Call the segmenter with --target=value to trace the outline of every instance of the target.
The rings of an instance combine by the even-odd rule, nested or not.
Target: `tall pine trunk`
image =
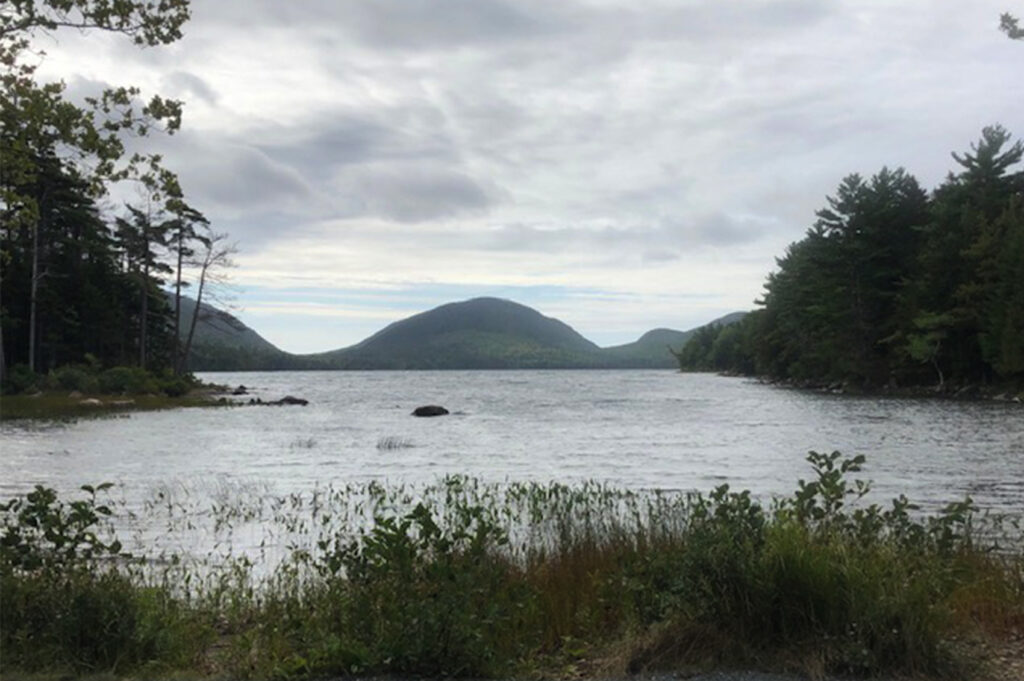
[[[139,354],[139,368],[146,369],[147,349],[148,313],[149,293],[148,289],[150,260],[149,255],[149,226],[148,221],[142,228],[142,265],[140,286],[141,292],[140,308],[141,312]]]
[[[31,370],[35,372],[36,362],[37,336],[36,332],[37,322],[37,308],[39,273],[39,235],[40,225],[38,221],[33,227],[32,260],[30,287],[30,301],[28,339],[28,365]]]
[[[199,279],[196,295],[196,302],[187,337],[184,347],[181,363],[183,368],[187,367],[191,349],[194,333],[200,314],[203,294],[204,290],[207,271],[209,264],[209,258],[207,258],[202,267]]]
[[[48,213],[48,186],[44,184],[38,204],[39,216],[32,228],[32,265],[30,287],[30,308],[29,312],[28,365],[32,371],[36,371],[38,338],[37,328],[38,324],[37,313],[39,283],[43,275],[40,271],[40,231],[46,227]]]
[[[180,375],[183,371],[185,359],[182,355],[180,335],[181,291],[182,281],[183,249],[183,224],[180,222],[177,238],[177,261],[176,274],[175,297],[174,338],[174,371],[175,375]],[[198,314],[198,307],[195,312]]]

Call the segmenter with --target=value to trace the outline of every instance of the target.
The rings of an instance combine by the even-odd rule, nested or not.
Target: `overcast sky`
[[[967,150],[985,125],[997,122],[1024,136],[1024,42],[1011,41],[996,29],[1001,11],[1024,12],[1021,0],[978,1],[666,0],[247,0],[193,0],[193,17],[175,45],[141,50],[118,36],[62,32],[37,44],[48,53],[40,74],[64,80],[75,97],[105,84],[129,85],[186,102],[182,132],[150,142],[179,174],[190,201],[238,243],[237,316],[284,350],[307,353],[350,345],[392,321],[443,303],[483,295],[511,298],[561,319],[601,345],[629,342],[653,327],[691,328],[732,310],[751,309],[776,256],[803,234],[842,178],[849,173],[874,174],[884,165],[905,167],[931,189],[954,167],[949,152]]]

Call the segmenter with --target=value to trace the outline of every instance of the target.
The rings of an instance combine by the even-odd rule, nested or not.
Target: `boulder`
[[[98,399],[94,398],[88,398],[80,401],[79,404],[83,406],[92,406],[90,407],[102,406],[102,402]]]
[[[418,417],[430,417],[448,415],[449,411],[444,407],[436,405],[428,405],[417,407],[411,414]]]
[[[265,402],[258,398],[251,398],[248,404],[252,405],[273,406],[295,405],[304,406],[309,404],[308,400],[291,396],[286,396],[278,400]]]
[[[231,391],[231,394],[236,396],[243,395],[248,395],[248,389],[243,385],[239,385],[238,387]]]

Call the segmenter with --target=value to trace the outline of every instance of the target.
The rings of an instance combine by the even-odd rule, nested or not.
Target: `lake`
[[[0,424],[0,498],[6,499],[41,483],[67,492],[87,483],[114,481],[130,501],[171,485],[203,495],[227,488],[265,490],[283,494],[307,491],[319,485],[380,481],[421,484],[453,472],[490,480],[571,481],[592,479],[631,489],[706,490],[724,483],[764,496],[792,492],[799,478],[808,478],[807,450],[867,455],[864,477],[874,481],[873,499],[881,502],[901,493],[931,509],[969,494],[984,508],[1019,513],[1024,507],[1024,409],[1021,404],[854,397],[783,389],[744,379],[666,371],[453,371],[449,372],[266,372],[203,374],[203,380],[252,387],[254,395],[268,401],[290,394],[311,400],[309,406],[182,409],[80,421],[65,425],[9,423]],[[409,414],[423,404],[443,404],[453,415],[424,419]]]

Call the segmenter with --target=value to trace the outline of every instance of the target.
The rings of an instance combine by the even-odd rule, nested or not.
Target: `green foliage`
[[[24,497],[16,498],[6,504],[0,504],[0,512],[4,513],[3,533],[0,537],[0,560],[5,566],[28,571],[76,564],[107,553],[118,555],[121,549],[120,543],[115,540],[105,544],[97,535],[97,527],[102,519],[112,514],[110,507],[97,501],[96,494],[112,487],[112,483],[104,483],[95,488],[87,485],[81,488],[90,495],[85,499],[66,504],[58,500],[55,490],[38,486]]]
[[[937,383],[939,389],[974,382],[1021,383],[1024,376],[1024,252],[1024,222],[1021,205],[1024,172],[1015,169],[1024,155],[1024,146],[1000,126],[987,127],[969,153],[952,155],[961,168],[929,197],[905,171],[884,169],[867,181],[855,174],[845,178],[804,239],[790,246],[767,281],[762,313],[748,316],[737,326],[702,329],[676,355],[682,369],[737,372],[818,385],[837,383],[870,388]]]
[[[42,50],[35,42],[69,28],[120,34],[142,48],[168,44],[178,40],[190,15],[189,0],[134,1],[64,0],[20,0],[5,4],[0,16],[0,78],[5,96],[0,99],[0,207],[0,257],[4,297],[0,312],[5,366],[24,363],[39,373],[82,361],[89,353],[108,365],[135,363],[142,367],[183,367],[178,354],[176,316],[172,315],[160,290],[160,275],[173,271],[162,261],[169,256],[176,260],[175,281],[180,289],[184,259],[191,252],[189,243],[204,241],[193,226],[206,226],[205,218],[185,202],[176,174],[163,166],[160,154],[128,151],[125,140],[143,138],[156,129],[172,134],[181,127],[182,103],[155,96],[144,102],[137,87],[111,87],[79,104],[67,100],[63,82],[43,83],[36,78]],[[118,221],[101,213],[96,202],[116,184],[131,179],[144,193],[145,212],[128,207],[131,219]]]
[[[115,367],[101,373],[99,377],[99,386],[102,392],[114,394],[120,393],[135,394],[157,393],[159,389],[157,382],[148,371],[135,367]]]
[[[116,538],[104,536],[103,521],[111,517],[112,509],[96,497],[113,485],[106,483],[96,486],[82,486],[88,497],[68,503],[59,500],[54,490],[37,486],[34,491],[0,506],[4,521],[0,538],[0,644],[3,650],[5,666],[29,671],[63,669],[86,673],[104,669],[114,673],[158,662],[158,666],[183,666],[192,661],[195,651],[208,642],[209,628],[166,589],[143,586],[124,561],[130,559]],[[102,557],[120,562],[99,561]]]
[[[11,368],[3,385],[3,394],[16,394],[30,391],[38,387],[39,378],[32,369],[25,364],[17,364]]]
[[[360,538],[326,553],[320,566],[336,579],[342,573],[352,611],[346,618],[350,624],[351,645],[365,652],[364,669],[434,675],[488,675],[498,672],[499,655],[509,646],[500,644],[501,636],[509,636],[514,618],[514,569],[497,551],[509,541],[492,515],[495,510],[477,506],[457,505],[450,525],[439,526],[431,510],[420,503],[409,514],[377,517],[371,530],[361,534]]]
[[[55,369],[45,376],[39,376],[29,371],[25,365],[17,365],[9,374],[4,394],[16,394],[38,388],[50,391],[76,391],[87,394],[136,395],[152,394],[173,397],[182,397],[201,384],[192,374],[175,375],[169,368],[157,373],[134,367],[119,366],[104,370],[97,365],[71,365]]]
[[[624,492],[597,485],[486,485],[456,475],[419,494],[372,484],[359,492],[370,517],[346,515],[354,508],[345,496],[314,497],[305,520],[301,495],[271,501],[279,528],[314,537],[269,575],[247,558],[217,559],[191,570],[174,560],[155,578],[152,566],[127,561],[113,536],[100,531],[111,510],[96,499],[108,486],[85,487],[86,498],[66,504],[42,487],[2,507],[4,532],[0,546],[0,632],[7,665],[16,670],[116,672],[201,668],[221,676],[256,678],[361,674],[481,676],[570,672],[593,658],[604,659],[609,672],[675,667],[710,661],[775,666],[808,665],[819,673],[910,674],[960,678],[970,660],[947,645],[951,638],[974,635],[976,625],[997,628],[1024,616],[1021,555],[998,551],[969,498],[927,517],[901,496],[888,507],[863,503],[870,486],[857,478],[865,458],[810,452],[813,477],[790,495],[767,504],[724,485],[703,496]],[[247,496],[214,508],[218,524],[262,519],[250,506],[265,501]]]
[[[1003,13],[1000,17],[1000,28],[1010,39],[1019,40],[1024,40],[1024,30],[1020,26],[1019,19],[1009,13]]]
[[[51,371],[47,377],[47,386],[52,389],[58,389],[85,393],[90,392],[96,392],[99,388],[99,383],[95,370],[89,367],[70,365]]]

